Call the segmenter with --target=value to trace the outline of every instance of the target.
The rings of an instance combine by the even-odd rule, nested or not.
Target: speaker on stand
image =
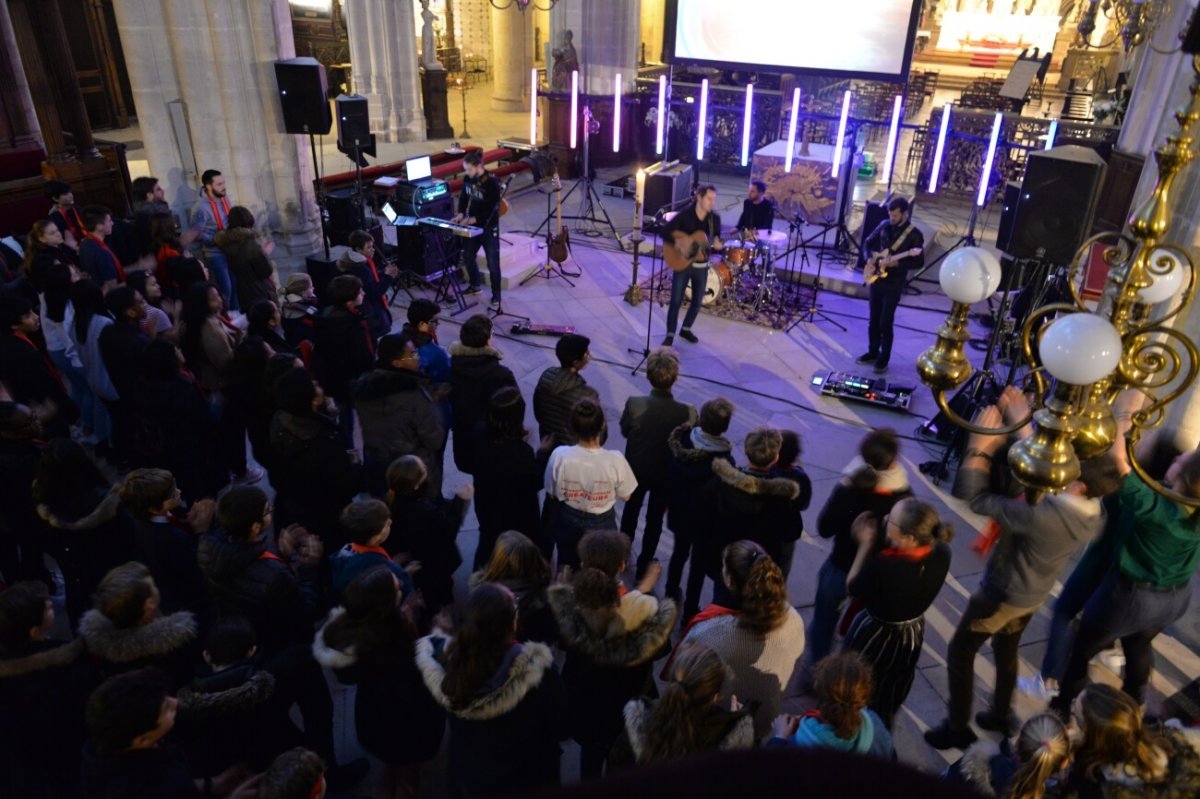
[[[349,156],[355,164],[356,175],[354,192],[360,220],[365,220],[365,210],[366,200],[362,183],[362,170],[367,164],[365,155],[376,156],[376,138],[370,131],[369,108],[367,98],[359,95],[348,95],[342,94],[335,99],[338,139],[338,149]]]
[[[324,194],[319,172],[319,164],[314,136],[328,134],[332,126],[332,116],[328,102],[327,78],[324,66],[314,58],[303,57],[275,61],[275,69],[285,132],[293,134],[303,134],[309,137],[314,173],[314,188],[320,215],[325,259],[329,260],[329,245],[325,222]]]
[[[1094,149],[1073,145],[1067,145],[1029,154],[1015,215],[1013,219],[1008,253],[1018,259],[1040,258],[1054,265],[1066,265],[1071,263],[1079,247],[1091,231],[1093,214],[1105,174],[1105,160]]]

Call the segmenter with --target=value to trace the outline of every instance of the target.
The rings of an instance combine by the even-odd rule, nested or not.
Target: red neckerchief
[[[389,560],[392,558],[387,551],[381,546],[376,546],[362,545],[351,543],[350,546],[352,551],[356,554],[361,554],[372,553],[381,555]]]
[[[360,312],[358,308],[354,308],[349,312],[358,318],[361,329],[367,342],[368,349],[373,357],[375,353],[375,343],[370,334],[365,318]]]
[[[281,562],[286,565],[287,561],[280,555],[268,549],[264,549],[257,558],[259,560],[273,560]]]
[[[377,269],[372,258],[367,258],[366,262],[376,284],[380,284],[380,280]],[[379,300],[386,311],[388,307],[388,302],[386,296],[380,295]]]
[[[617,587],[619,596],[624,597],[628,593],[628,589],[626,587],[622,582],[618,581]]]
[[[55,379],[62,390],[66,393],[66,386],[61,376],[51,360],[46,353],[41,350],[35,343],[22,333],[14,332],[13,335],[27,344],[40,356],[46,369]]]
[[[125,280],[125,273],[122,264],[115,254],[102,239],[91,233],[86,233],[85,236],[93,241],[106,251],[113,260],[119,281],[123,283]]]
[[[156,276],[161,283],[165,282],[170,285],[174,285],[173,281],[169,280],[166,270],[166,263],[169,258],[173,257],[177,257],[181,255],[179,251],[169,245],[164,244],[160,246],[156,254],[156,262],[158,269]]]
[[[890,547],[884,549],[880,551],[879,556],[904,560],[917,561],[921,560],[928,556],[933,550],[933,545],[927,545],[906,549],[901,549]]]
[[[170,525],[192,536],[196,533],[191,527],[186,517],[177,516],[174,511],[169,511],[164,517]]]
[[[317,780],[310,791],[308,799],[317,799],[325,794],[326,784],[324,773],[322,773]]]
[[[216,199],[209,195],[209,199],[213,214],[216,226],[218,231],[224,230],[225,226],[217,207]],[[229,206],[226,197],[221,197],[221,203],[225,213],[226,221],[229,213]]]
[[[63,218],[68,230],[76,237],[77,241],[82,239],[86,235],[80,213],[74,206],[70,206],[65,210],[59,209],[59,213]]]
[[[729,615],[736,616],[741,615],[741,611],[715,604],[707,606],[689,620],[680,638],[680,642],[684,641],[691,629],[701,622],[711,619]],[[665,663],[660,675],[661,679],[668,680],[670,668],[679,646],[677,646]]]
[[[179,373],[184,378],[194,387],[199,395],[207,402],[207,398],[203,388],[198,382],[193,374],[187,368],[181,368]]]

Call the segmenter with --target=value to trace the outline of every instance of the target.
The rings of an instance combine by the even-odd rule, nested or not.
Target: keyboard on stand
[[[427,227],[455,236],[466,238],[474,238],[482,235],[484,231],[481,227],[459,224],[435,217],[422,217],[417,220],[418,224]]]

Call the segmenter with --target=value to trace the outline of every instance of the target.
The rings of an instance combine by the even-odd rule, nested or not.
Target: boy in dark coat
[[[599,396],[595,389],[588,386],[579,373],[590,360],[590,338],[575,334],[567,334],[559,339],[555,349],[560,366],[547,368],[540,377],[533,398],[534,415],[539,425],[539,438],[545,440],[548,436],[554,438],[554,446],[574,444],[577,439],[570,427],[570,413],[575,404],[584,397],[589,397],[599,402]]]
[[[704,403],[700,408],[698,425],[684,424],[672,431],[668,439],[671,460],[668,473],[668,507],[667,522],[675,537],[675,546],[668,566],[665,594],[678,600],[683,594],[680,587],[684,565],[691,561],[682,614],[684,623],[699,611],[699,601],[705,575],[705,552],[701,535],[702,517],[699,506],[700,493],[713,477],[713,461],[720,460],[733,467],[732,442],[723,435],[728,429],[734,409],[733,403],[723,398],[715,398]]]
[[[327,293],[330,304],[319,313],[314,323],[313,336],[313,369],[324,391],[336,401],[341,410],[340,427],[348,448],[353,446],[353,415],[351,385],[356,378],[370,369],[374,360],[374,343],[361,310],[364,296],[362,281],[353,275],[343,274],[331,280]]]
[[[40,327],[40,320],[31,303],[22,297],[0,297],[0,381],[7,387],[12,399],[24,405],[44,409],[42,424],[48,436],[59,437],[69,436],[69,427],[79,416],[78,406],[69,398],[65,382],[40,344],[34,342]]]
[[[693,406],[674,400],[671,390],[679,375],[678,355],[669,348],[660,348],[649,355],[646,364],[646,375],[652,387],[651,394],[627,399],[620,423],[621,432],[626,438],[625,456],[637,480],[637,488],[625,505],[621,520],[621,529],[633,542],[643,501],[649,495],[643,542],[636,566],[637,575],[643,575],[655,555],[668,502],[669,483],[668,478],[671,456],[668,441],[671,432],[681,425],[695,423],[698,414]]]
[[[493,322],[484,314],[477,314],[464,321],[460,333],[460,341],[451,345],[449,377],[453,425],[453,455],[456,466],[464,473],[473,474],[473,435],[477,427],[485,421],[489,400],[497,390],[507,386],[516,386],[517,382],[512,372],[500,362],[503,355],[492,346]]]
[[[384,502],[374,499],[353,501],[341,513],[341,525],[349,543],[329,557],[334,597],[340,599],[347,585],[362,573],[378,566],[384,566],[399,580],[402,597],[406,599],[413,591],[413,581],[408,571],[394,560],[384,545],[388,540],[393,526],[391,511]]]
[[[335,264],[339,274],[349,274],[358,277],[363,284],[364,294],[362,312],[366,319],[372,337],[377,340],[391,331],[393,320],[389,307],[388,292],[400,273],[396,265],[378,266],[375,259],[375,241],[369,232],[357,230],[350,233],[347,242],[349,247]]]

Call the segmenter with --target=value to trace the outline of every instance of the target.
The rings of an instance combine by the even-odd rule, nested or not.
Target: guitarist
[[[468,240],[464,245],[465,264],[470,284],[465,294],[477,294],[481,292],[481,277],[476,260],[479,249],[483,246],[490,279],[491,293],[491,308],[501,308],[501,279],[499,245],[499,208],[501,193],[499,181],[483,166],[483,150],[472,150],[465,155],[463,161],[464,181],[458,204],[458,214],[450,220],[455,223],[481,227],[484,234]]]
[[[699,312],[706,287],[708,263],[708,252],[703,247],[696,255],[691,267],[672,273],[672,286],[667,318],[667,334],[663,341],[663,346],[673,345],[679,310],[683,302],[686,288],[690,284],[693,297],[679,333],[683,339],[692,343],[698,343],[698,337],[692,332],[691,328]],[[720,251],[723,247],[720,237],[721,226],[719,217],[713,210],[716,200],[716,188],[710,184],[702,184],[696,188],[694,203],[671,220],[663,229],[664,246],[677,246],[670,243],[675,232],[690,235],[700,231],[706,236],[712,250]]]
[[[875,363],[874,371],[881,374],[887,370],[893,341],[894,316],[904,289],[908,269],[923,266],[923,255],[915,254],[900,259],[887,267],[886,275],[871,283],[869,291],[870,318],[868,331],[869,349],[856,360],[859,364]],[[911,210],[909,202],[901,197],[894,197],[888,204],[888,219],[880,224],[864,241],[864,250],[873,253],[896,253],[915,248],[923,248],[923,234],[910,221]],[[869,260],[865,269],[873,269]]]

